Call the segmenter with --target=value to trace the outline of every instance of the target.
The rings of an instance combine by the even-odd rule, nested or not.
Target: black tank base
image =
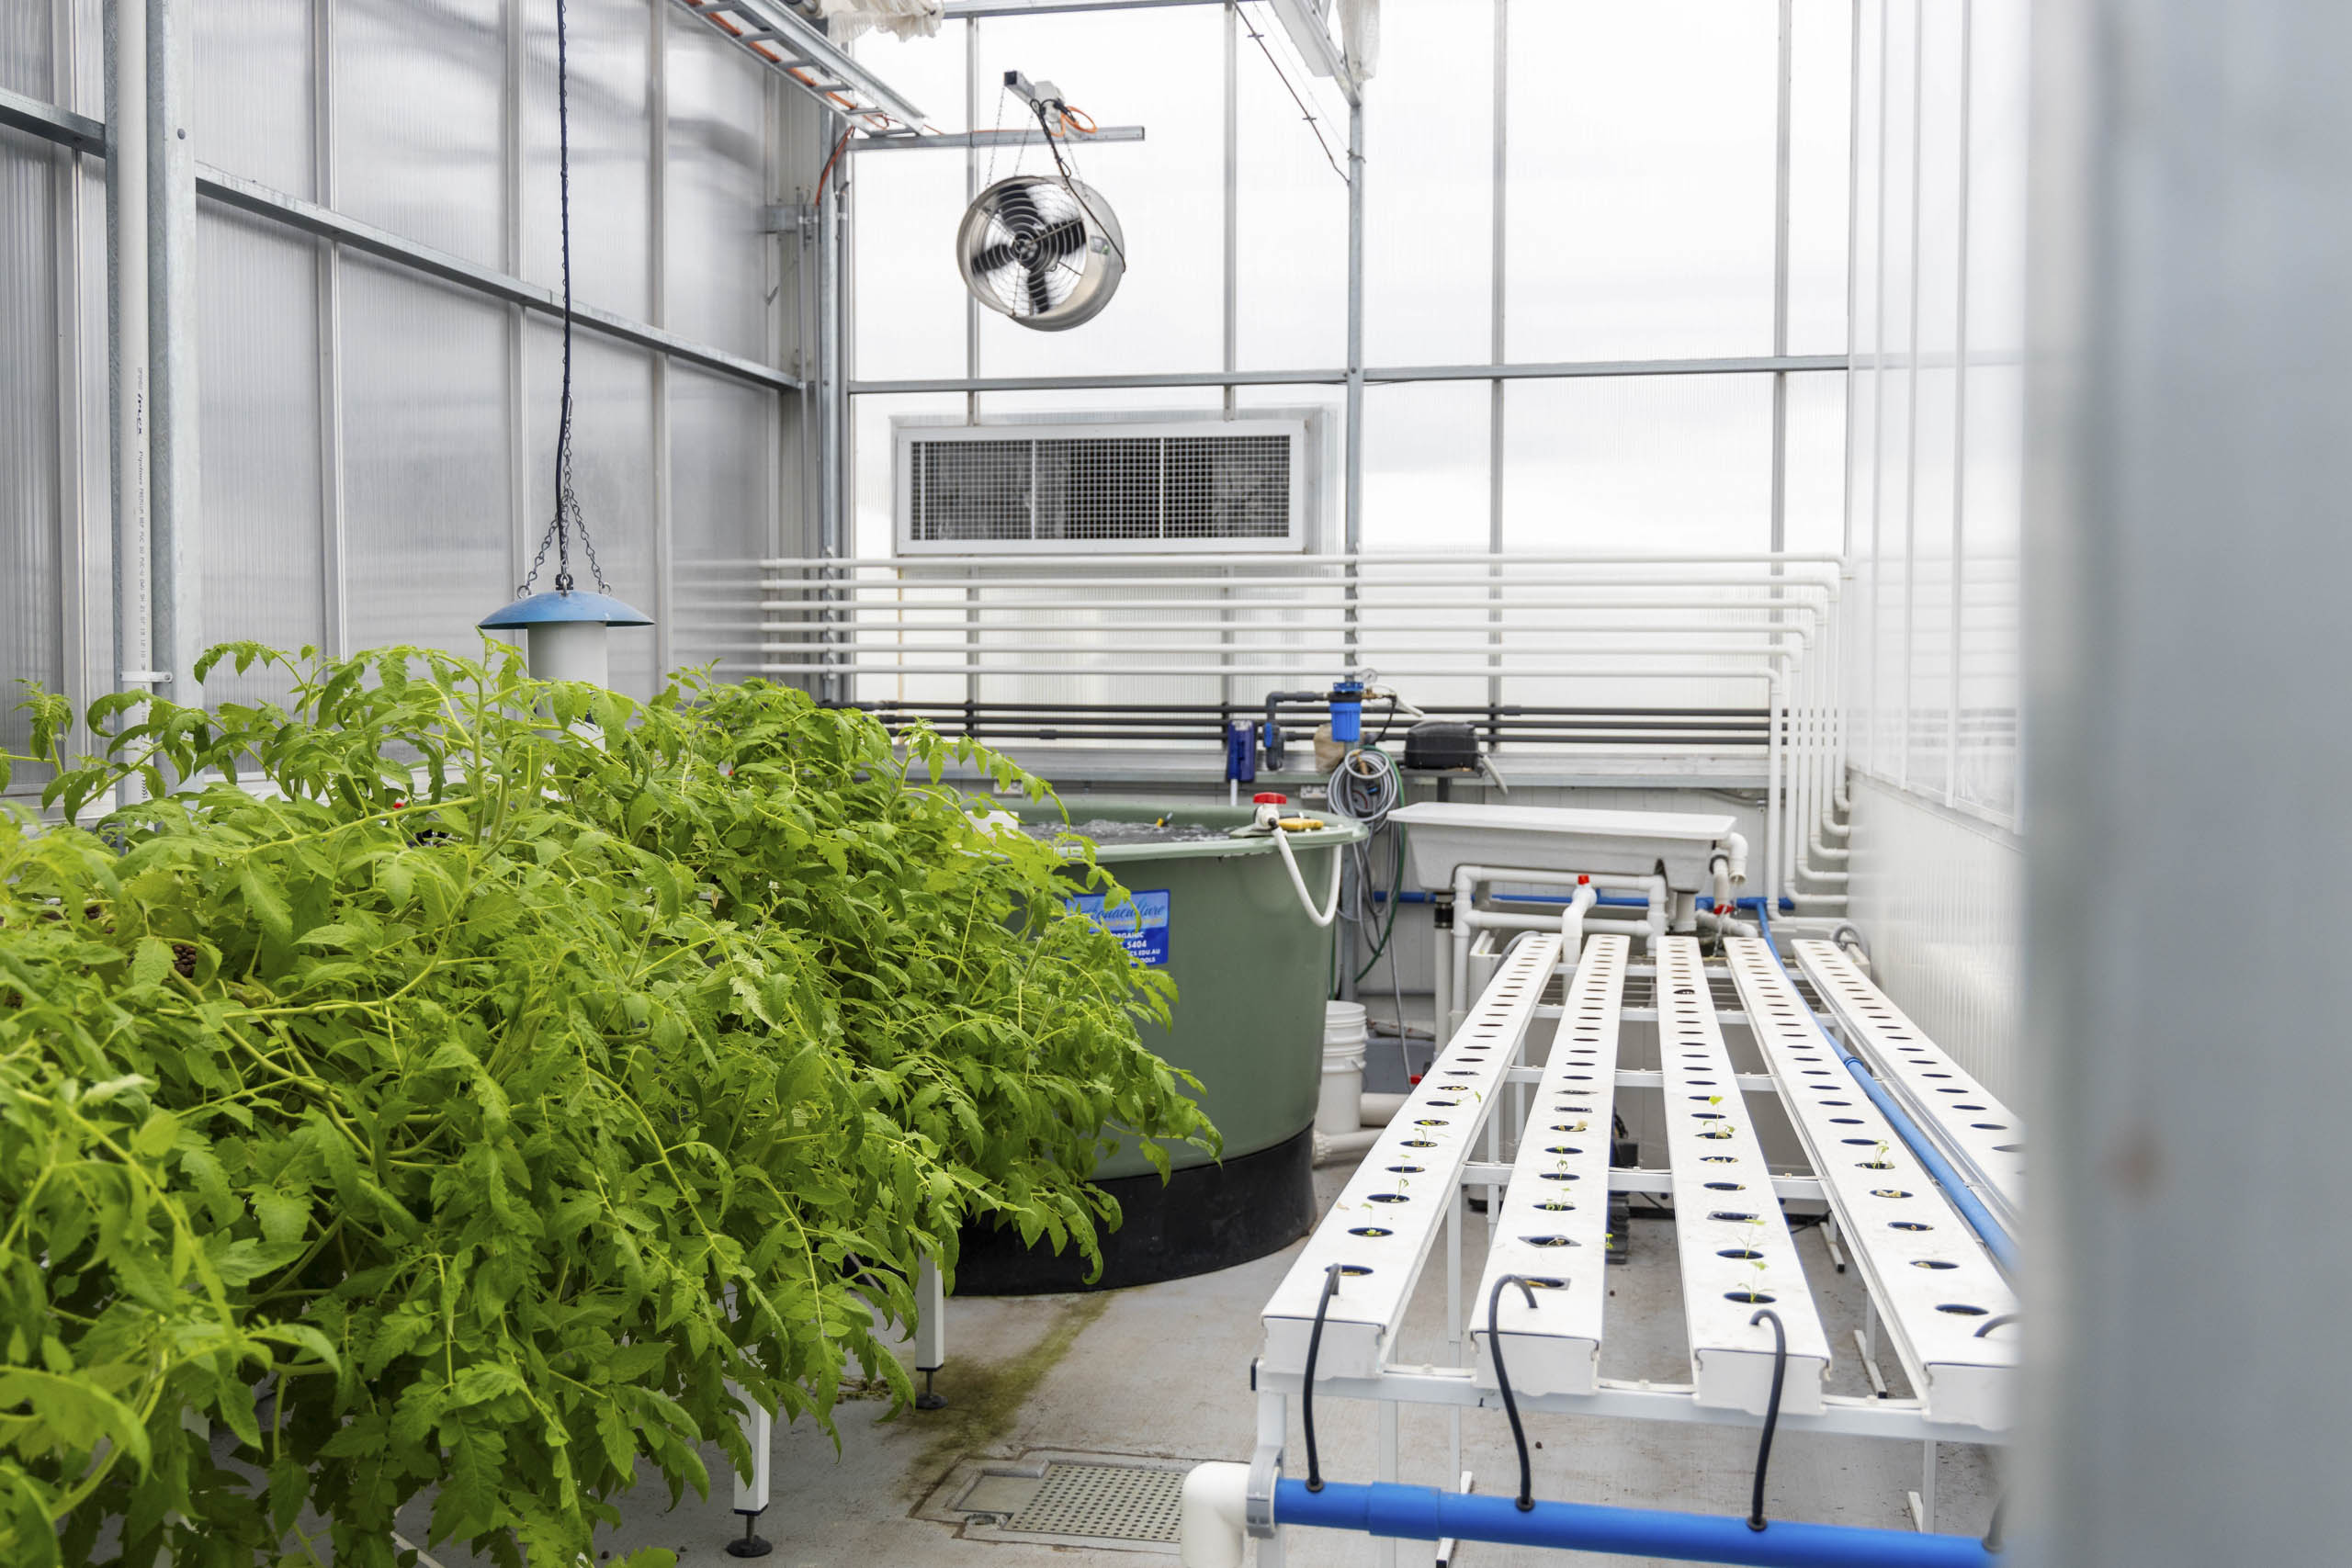
[[[1047,1241],[1024,1248],[1015,1229],[982,1222],[964,1227],[955,1284],[957,1296],[1062,1293],[1143,1285],[1216,1271],[1276,1252],[1307,1233],[1315,1222],[1312,1127],[1281,1145],[1225,1162],[1177,1169],[1164,1185],[1156,1173],[1105,1180],[1099,1185],[1118,1201],[1124,1218],[1118,1230],[1099,1232],[1104,1267],[1100,1278],[1088,1282],[1084,1257],[1074,1245],[1056,1255]]]

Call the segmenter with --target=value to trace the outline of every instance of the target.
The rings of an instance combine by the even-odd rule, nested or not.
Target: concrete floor
[[[775,1505],[760,1523],[775,1568],[1027,1568],[1081,1560],[1146,1568],[1174,1556],[975,1539],[945,1518],[980,1460],[1014,1461],[1041,1450],[1186,1460],[1250,1458],[1256,1404],[1247,1382],[1261,1309],[1299,1247],[1213,1275],[1111,1293],[951,1301],[947,1321],[949,1364],[937,1382],[948,1408],[891,1416],[882,1402],[847,1404],[838,1413],[840,1446],[807,1422],[775,1436]],[[1537,1496],[1744,1514],[1757,1441],[1748,1429],[1530,1415]],[[1920,1486],[1924,1451],[1915,1444],[1781,1433],[1772,1454],[1768,1510],[1778,1517],[1909,1529],[1905,1493]],[[1631,1262],[1614,1270],[1603,1371],[1608,1377],[1688,1381],[1671,1222],[1635,1219]],[[671,1507],[656,1481],[624,1504],[625,1521],[604,1544],[612,1554],[646,1546],[670,1547],[691,1568],[718,1568],[741,1522],[729,1510],[725,1461],[714,1447],[704,1455],[719,1484],[713,1500]],[[1868,1392],[1849,1330],[1860,1325],[1864,1298],[1858,1276],[1835,1273],[1818,1228],[1800,1233],[1800,1252],[1835,1349],[1831,1391]],[[1990,1450],[1947,1444],[1939,1451],[1937,1529],[1982,1533],[2000,1488]],[[1375,1478],[1374,1406],[1329,1400],[1317,1412],[1326,1473],[1337,1479]],[[1448,1414],[1406,1406],[1400,1416],[1400,1480],[1446,1483]],[[1500,1412],[1463,1414],[1464,1455],[1482,1491],[1510,1491],[1517,1463]],[[1444,1360],[1442,1251],[1425,1272],[1396,1359]],[[1361,1537],[1293,1530],[1288,1561],[1300,1568],[1375,1563],[1377,1548]],[[1559,1554],[1473,1543],[1455,1558],[1469,1567],[1570,1561]],[[1464,1249],[1465,1278],[1474,1286],[1484,1259],[1484,1226],[1473,1220]],[[1327,1207],[1351,1172],[1344,1167],[1317,1173],[1318,1200]],[[1416,1543],[1397,1542],[1398,1563],[1429,1562]],[[448,1568],[473,1561],[460,1550],[434,1553]],[[1887,1354],[1880,1361],[1903,1393],[1900,1370]],[[1290,1453],[1303,1454],[1295,1405]],[[1581,1557],[1576,1561],[1624,1564],[1635,1559]]]

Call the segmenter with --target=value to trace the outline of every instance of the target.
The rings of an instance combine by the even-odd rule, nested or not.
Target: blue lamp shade
[[[483,630],[513,629],[567,623],[582,623],[616,626],[641,626],[653,625],[650,618],[616,598],[601,593],[576,589],[569,592],[541,592],[505,604],[477,624]]]

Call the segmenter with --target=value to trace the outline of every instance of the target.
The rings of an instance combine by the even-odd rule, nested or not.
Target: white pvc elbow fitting
[[[1181,1562],[1183,1568],[1242,1568],[1246,1531],[1245,1508],[1250,1467],[1238,1462],[1211,1461],[1199,1464],[1187,1473],[1182,1488],[1180,1513]]]

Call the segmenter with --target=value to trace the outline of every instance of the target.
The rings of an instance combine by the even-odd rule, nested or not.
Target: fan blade
[[[1035,233],[1043,224],[1043,218],[1028,190],[1016,188],[1006,192],[999,198],[994,216],[1008,231],[1015,234]]]
[[[1042,314],[1049,310],[1054,303],[1048,282],[1048,273],[1046,265],[1033,263],[1027,270],[1027,289],[1034,313]]]
[[[984,249],[972,257],[971,264],[974,272],[981,274],[992,273],[1015,260],[1013,247],[1009,243],[1001,243]]]
[[[1052,259],[1075,254],[1083,249],[1086,236],[1086,226],[1080,220],[1072,218],[1045,228],[1036,235],[1040,257]]]

